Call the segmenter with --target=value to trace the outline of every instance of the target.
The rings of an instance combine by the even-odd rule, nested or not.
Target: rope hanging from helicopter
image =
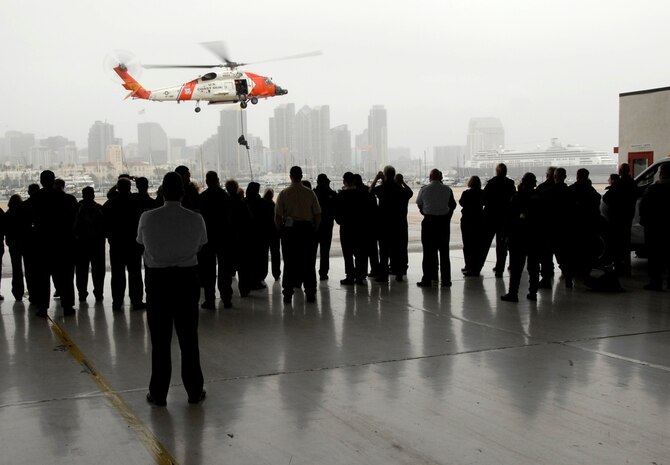
[[[243,146],[246,148],[247,154],[250,173],[250,178],[253,183],[254,179],[250,155],[250,148],[248,142],[245,137],[244,133],[245,131],[243,114],[244,110],[240,110],[240,126],[242,130],[242,134],[238,139],[238,144]]]

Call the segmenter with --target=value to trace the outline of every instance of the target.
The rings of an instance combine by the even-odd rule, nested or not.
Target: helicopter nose
[[[286,95],[288,92],[288,90],[280,87],[281,86],[275,86],[275,95]]]

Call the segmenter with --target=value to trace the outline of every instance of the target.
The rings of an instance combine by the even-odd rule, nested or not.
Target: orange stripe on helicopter
[[[196,85],[198,80],[196,80],[198,79],[191,81],[183,85],[179,95],[177,99],[177,101],[187,100],[191,100],[194,92],[194,89]]]
[[[275,95],[275,84],[267,84],[268,78],[258,75],[252,73],[246,72],[246,75],[253,80],[254,84],[255,84],[249,95],[257,97],[269,97]]]

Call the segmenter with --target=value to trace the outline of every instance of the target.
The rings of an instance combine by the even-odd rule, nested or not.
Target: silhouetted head
[[[28,190],[29,197],[31,197],[37,193],[38,191],[39,193],[40,188],[38,184],[33,183],[28,186]]]
[[[467,183],[467,187],[471,189],[480,190],[481,188],[481,179],[477,176],[471,176],[468,181]]]
[[[310,189],[312,188],[311,182],[307,180],[302,180],[302,184],[306,187]]]
[[[429,180],[432,181],[442,181],[443,177],[442,172],[438,169],[435,168],[430,171],[429,176]]]
[[[220,185],[220,181],[217,172],[213,171],[208,171],[205,176],[205,182],[208,188],[212,188],[217,187]]]
[[[18,194],[13,194],[10,198],[8,202],[8,209],[14,209],[20,207],[23,201],[20,195]]]
[[[45,188],[53,188],[54,183],[55,179],[55,174],[50,170],[45,170],[41,172],[40,177],[40,184]]]
[[[396,173],[396,171],[394,167],[390,165],[388,165],[384,167],[383,171],[384,177],[385,175],[386,180],[394,180]]]
[[[577,181],[585,181],[589,179],[589,175],[590,175],[589,171],[585,168],[579,168],[576,173],[576,177]]]
[[[95,196],[95,192],[93,187],[89,186],[87,186],[82,189],[81,194],[82,192],[82,198],[85,200],[94,200]]]
[[[266,188],[263,195],[263,199],[267,201],[272,201],[274,196],[274,190],[271,188]]]
[[[59,178],[57,178],[56,180],[55,178],[53,185],[54,189],[60,192],[64,192],[65,190],[65,182],[63,179]]]
[[[523,175],[519,187],[520,190],[530,190],[534,189],[537,183],[537,180],[535,174],[531,172],[528,172]]]
[[[260,188],[260,184],[252,181],[248,185],[246,191],[246,197],[255,197],[259,196]]]
[[[147,178],[145,177],[138,177],[140,178],[136,178],[135,183],[138,192],[143,194],[148,192],[149,182]]]
[[[354,182],[355,176],[352,172],[345,172],[343,175],[343,184],[350,187],[350,186],[354,186],[355,180]]]
[[[225,182],[225,189],[231,197],[235,197],[238,196],[239,185],[237,181],[234,179],[230,179]]]
[[[547,168],[546,175],[546,179],[553,181],[554,174],[557,167],[551,166]]]
[[[181,201],[184,194],[184,185],[182,177],[178,173],[174,172],[167,172],[164,177],[161,188],[163,196],[166,201]]]
[[[499,163],[496,167],[496,175],[499,176],[507,176],[507,166],[503,163]]]
[[[131,190],[131,183],[130,179],[126,178],[122,178],[117,181],[117,190],[119,194],[130,194]]]
[[[320,186],[327,186],[329,185],[331,181],[330,180],[325,173],[320,173],[317,177],[317,185]]]
[[[556,184],[560,184],[564,183],[567,176],[566,170],[563,168],[558,167],[555,171],[554,176],[554,180]]]
[[[185,185],[189,183],[190,181],[191,174],[189,168],[184,165],[181,165],[176,167],[174,171],[179,174],[182,178]]]
[[[622,177],[626,176],[630,176],[630,167],[628,163],[622,163],[619,168],[619,175]]]
[[[363,181],[361,175],[357,173],[358,174],[354,174],[354,185],[358,188],[364,187]]]
[[[303,173],[301,167],[297,166],[294,166],[290,168],[289,175],[293,183],[294,182],[300,182],[302,179]]]
[[[620,180],[620,178],[619,174],[615,173],[611,173],[608,179],[608,184],[612,185],[613,184]]]

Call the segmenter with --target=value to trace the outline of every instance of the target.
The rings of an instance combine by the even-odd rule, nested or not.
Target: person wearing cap
[[[335,218],[340,227],[340,239],[345,268],[345,278],[340,281],[341,285],[364,284],[367,271],[367,255],[366,251],[367,237],[360,232],[361,225],[365,223],[369,208],[367,203],[369,195],[368,190],[356,189],[354,174],[350,171],[343,174],[343,187],[337,194],[335,213]]]
[[[168,172],[164,177],[162,185],[165,204],[161,207],[144,212],[140,218],[136,239],[137,243],[144,246],[147,301],[147,319],[152,343],[152,370],[147,401],[154,406],[165,406],[170,383],[172,367],[171,358],[171,340],[174,327],[178,338],[181,355],[181,378],[188,395],[188,402],[195,405],[205,399],[204,380],[200,363],[198,333],[200,287],[197,270],[198,266],[197,253],[208,241],[205,221],[201,215],[185,208],[180,204],[185,189],[181,178],[176,172]],[[172,293],[166,290],[179,290]]]
[[[457,205],[450,187],[442,183],[443,176],[440,170],[434,168],[429,175],[429,184],[422,187],[418,194],[416,202],[423,219],[421,225],[421,240],[423,251],[423,259],[422,264],[423,278],[416,284],[420,287],[429,287],[438,280],[438,265],[441,275],[442,287],[451,287],[451,267],[449,255],[450,220]]]
[[[295,285],[304,284],[305,295],[307,302],[314,302],[316,298],[316,288],[317,284],[315,267],[316,257],[316,232],[321,222],[321,208],[315,193],[302,184],[302,169],[298,166],[294,166],[289,170],[291,184],[279,193],[275,208],[275,223],[280,231],[284,269],[282,284],[284,303],[291,303]]]
[[[320,280],[327,280],[329,269],[329,257],[332,240],[332,236],[335,217],[335,201],[337,193],[330,188],[330,181],[325,173],[320,173],[317,178],[317,185],[314,190],[321,208],[321,222],[317,234],[317,238],[319,250],[319,274]]]

